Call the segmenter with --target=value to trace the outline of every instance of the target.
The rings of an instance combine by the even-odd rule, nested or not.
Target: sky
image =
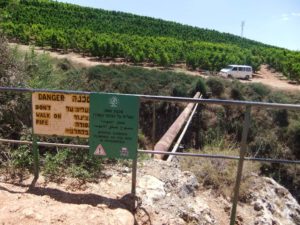
[[[287,48],[291,50],[300,50],[300,0],[58,0],[61,1],[84,6],[125,12],[167,20],[202,28],[206,28],[237,35],[241,35],[241,26],[243,20],[244,26],[243,37],[279,47]]]

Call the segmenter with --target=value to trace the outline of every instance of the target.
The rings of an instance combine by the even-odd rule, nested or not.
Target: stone
[[[183,178],[182,176],[179,182],[181,186],[180,187],[179,192],[178,194],[180,198],[184,198],[190,196],[190,195],[194,196],[196,191],[199,187],[199,184],[197,179],[195,175],[192,173],[188,171],[184,171],[183,174]]]
[[[166,195],[166,193],[164,189],[164,183],[160,180],[153,176],[147,175],[145,175],[138,180],[137,189],[137,194],[138,196],[142,196],[143,202],[142,200],[142,204],[151,205],[155,204],[153,203],[165,197]]]
[[[255,202],[254,205],[254,210],[259,211],[261,211],[263,209],[263,205],[259,202]]]

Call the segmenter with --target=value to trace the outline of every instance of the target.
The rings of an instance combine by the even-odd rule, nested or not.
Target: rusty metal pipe
[[[195,104],[196,103],[189,103],[183,111],[175,121],[170,127],[160,140],[158,141],[154,147],[154,151],[156,151],[158,150],[167,152],[172,144],[174,140],[187,120]],[[154,158],[161,159],[165,156],[163,155],[155,155]],[[201,93],[197,92],[194,97],[198,99],[200,96],[200,94]]]

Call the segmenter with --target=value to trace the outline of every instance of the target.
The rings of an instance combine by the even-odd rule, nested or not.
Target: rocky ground
[[[11,180],[5,173],[0,176],[0,224],[118,224],[122,225],[141,224],[149,225],[174,224],[198,224],[202,225],[229,224],[230,209],[231,205],[229,199],[216,195],[213,190],[204,189],[191,172],[181,171],[177,164],[154,160],[149,160],[138,163],[137,186],[137,197],[135,214],[131,213],[131,198],[129,194],[131,189],[131,169],[123,166],[106,167],[100,180],[96,183],[80,183],[76,180],[67,178],[64,182],[59,184],[46,181],[42,176],[34,183],[31,175],[22,181]],[[239,204],[236,224],[255,225],[300,225],[300,206],[287,190],[270,178],[260,177],[253,173],[253,184],[247,199]]]

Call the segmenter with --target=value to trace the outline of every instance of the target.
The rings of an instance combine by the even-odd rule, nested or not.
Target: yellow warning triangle
[[[101,144],[99,144],[96,149],[94,153],[94,155],[105,156],[106,156],[106,154],[105,150]]]

